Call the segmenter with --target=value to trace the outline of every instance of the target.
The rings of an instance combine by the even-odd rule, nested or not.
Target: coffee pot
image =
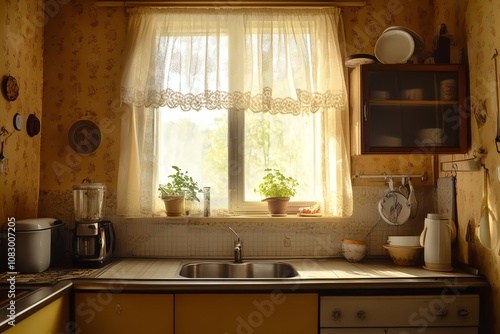
[[[454,222],[445,215],[434,213],[428,213],[425,222],[424,228],[420,236],[420,245],[424,247],[424,255],[425,269],[440,271],[452,271],[451,260],[451,245],[456,237],[456,230]]]

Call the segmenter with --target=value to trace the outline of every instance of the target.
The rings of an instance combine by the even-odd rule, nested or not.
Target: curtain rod
[[[151,7],[213,7],[240,8],[265,7],[281,7],[285,8],[302,7],[361,7],[366,4],[366,0],[360,1],[345,0],[301,1],[294,1],[276,0],[272,1],[258,0],[237,0],[233,1],[211,0],[178,0],[170,1],[166,0],[160,1],[144,1],[138,0],[134,1],[124,0],[96,0],[95,5],[101,7],[142,7],[146,6]]]

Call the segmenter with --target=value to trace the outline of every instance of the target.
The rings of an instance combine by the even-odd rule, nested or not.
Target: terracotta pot
[[[185,209],[185,200],[184,196],[168,196],[163,199],[164,200],[166,212],[167,216],[180,216],[184,215]]]
[[[268,203],[268,210],[271,215],[281,215],[286,214],[290,198],[291,197],[272,197],[261,200]]]

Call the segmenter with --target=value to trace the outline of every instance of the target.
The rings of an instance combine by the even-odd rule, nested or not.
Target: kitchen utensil
[[[500,107],[498,87],[498,77],[497,60],[498,52],[496,48],[495,50],[492,59],[494,60],[495,78],[496,103],[497,113],[497,117],[496,132],[497,130],[495,141],[497,152],[498,153],[500,153],[500,149],[499,145],[500,141]]]
[[[408,198],[408,202],[410,206],[410,218],[412,219],[416,217],[418,210],[418,202],[416,198],[414,188],[412,184],[411,179],[408,180],[409,193]]]
[[[474,230],[472,226],[471,222],[469,219],[467,226],[466,234],[465,239],[466,242],[469,243],[474,243]]]
[[[378,205],[378,210],[380,215],[384,221],[391,225],[400,225],[404,223],[409,219],[411,210],[410,211],[410,206],[408,203],[408,199],[400,192],[396,190],[388,191],[379,202]]]
[[[491,248],[491,238],[489,217],[488,194],[487,180],[488,178],[488,169],[484,167],[484,175],[483,196],[479,224],[479,239],[483,246],[489,249]]]
[[[429,213],[424,223],[424,228],[420,236],[420,245],[424,247],[424,253],[425,269],[440,271],[451,271],[451,249],[452,229],[449,218],[445,215],[434,213]]]
[[[378,39],[375,46],[375,55],[380,62],[384,64],[389,64],[406,63],[409,58],[413,55],[415,47],[414,41],[412,37],[408,32],[400,30],[391,30],[383,33]]]

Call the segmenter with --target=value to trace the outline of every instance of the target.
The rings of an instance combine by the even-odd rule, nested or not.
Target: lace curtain
[[[161,107],[180,108],[185,111],[205,109],[248,109],[254,112],[298,114],[321,111],[324,127],[322,135],[323,145],[322,150],[324,208],[327,215],[344,216],[352,214],[352,194],[348,145],[349,141],[349,125],[346,86],[342,53],[344,36],[340,9],[179,9],[137,8],[129,11],[130,16],[121,87],[121,101],[129,107],[122,121],[122,137],[118,184],[118,213],[125,214],[150,213],[155,210],[150,198],[156,194],[154,155],[154,124],[150,109]],[[229,38],[232,45],[228,49]]]

